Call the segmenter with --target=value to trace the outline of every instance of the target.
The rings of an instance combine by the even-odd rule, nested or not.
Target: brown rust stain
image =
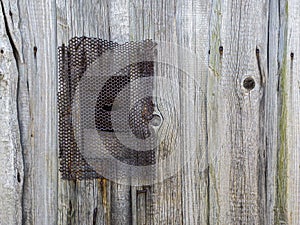
[[[107,206],[107,180],[104,178],[101,179],[102,187],[102,199],[103,207],[106,208]]]

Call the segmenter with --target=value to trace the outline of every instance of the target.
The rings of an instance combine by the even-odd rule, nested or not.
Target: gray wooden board
[[[0,0],[0,157],[0,224],[183,224],[298,224],[300,220],[300,179],[299,175],[300,125],[299,117],[300,85],[299,71],[300,33],[300,2],[296,0],[285,1],[232,1],[224,0],[187,1],[105,0],[72,1],[54,0]],[[165,42],[172,43],[172,47],[163,52],[158,52],[158,60],[169,54],[168,65],[158,64],[155,68],[156,75],[166,78],[170,84],[159,81],[155,84],[154,95],[165,96],[156,100],[157,109],[165,119],[158,133],[161,141],[158,146],[157,159],[162,160],[167,155],[176,151],[180,153],[170,164],[177,173],[168,178],[165,170],[156,171],[161,182],[149,186],[135,187],[120,185],[105,179],[78,181],[61,181],[58,169],[57,117],[56,97],[57,89],[57,47],[73,37],[82,35],[120,42],[152,39],[158,43]],[[246,77],[254,78],[255,86],[251,91],[245,88],[243,82]]]

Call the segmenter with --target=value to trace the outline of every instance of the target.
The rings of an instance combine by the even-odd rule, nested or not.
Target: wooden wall
[[[296,0],[151,0],[0,0],[0,200],[0,224],[6,225],[21,224],[113,224],[177,224],[289,224],[293,225],[300,224],[300,19],[300,2]],[[103,179],[79,181],[61,181],[59,172],[57,128],[57,47],[73,37],[82,35],[120,42],[152,39],[158,42],[170,42],[188,51],[171,52],[170,61],[176,68],[188,68],[188,75],[176,70],[172,71],[160,64],[156,73],[181,86],[180,90],[163,83],[156,83],[156,93],[165,97],[170,104],[157,103],[164,118],[159,134],[163,141],[159,146],[159,154],[179,150],[192,159],[177,174],[151,186],[133,187],[122,185]],[[181,166],[181,159],[176,159],[175,165]],[[164,177],[164,171],[160,171],[159,177]]]

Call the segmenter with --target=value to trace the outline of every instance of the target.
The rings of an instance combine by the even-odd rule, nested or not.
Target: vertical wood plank
[[[195,1],[167,1],[163,2],[155,1],[149,3],[148,1],[131,1],[130,7],[131,15],[130,19],[131,39],[136,40],[150,38],[158,42],[169,42],[174,49],[169,49],[162,53],[165,57],[169,53],[171,64],[167,65],[157,64],[157,75],[170,80],[170,83],[156,83],[156,95],[164,96],[167,102],[157,102],[158,107],[165,120],[160,130],[160,136],[163,141],[159,146],[158,158],[175,151],[181,151],[177,148],[185,149],[186,155],[193,155],[189,151],[197,153],[192,158],[197,158],[199,162],[187,162],[186,167],[181,168],[182,158],[175,159],[174,165],[178,166],[178,173],[164,181],[165,171],[158,171],[158,175],[163,179],[161,183],[152,185],[146,209],[146,218],[147,224],[199,224],[207,222],[207,174],[204,170],[206,158],[205,135],[206,130],[205,121],[205,101],[202,95],[205,91],[207,66],[205,65],[208,48],[208,31],[208,22],[209,4],[204,2],[200,3]],[[176,69],[181,67],[179,61],[192,67],[192,74],[184,74]],[[189,96],[170,86],[172,82],[184,85],[183,89],[188,91]],[[185,55],[181,52],[173,51],[177,47],[186,49],[186,53],[196,56],[189,62],[186,58],[190,59],[190,55]],[[143,224],[144,220],[137,218],[137,224]],[[176,108],[177,112],[172,111],[171,105]],[[181,119],[185,125],[178,124]],[[137,202],[136,207],[144,202]],[[197,62],[196,57],[203,58]],[[204,85],[199,87],[199,83]]]
[[[108,1],[101,2],[97,1],[79,2],[73,2],[73,4],[62,1],[57,1],[58,13],[58,27],[59,41],[66,43],[68,39],[74,36],[84,36],[97,37],[122,43],[129,40],[129,30],[128,1]],[[105,215],[105,222],[113,224],[130,224],[131,219],[130,200],[130,187],[113,183],[107,182],[108,186],[103,186],[102,189],[105,189],[105,195],[101,201],[106,203],[104,209]],[[72,203],[73,207],[78,206],[74,211],[75,215],[79,215],[70,221],[75,224],[80,223],[89,223],[93,215],[91,212],[86,215],[82,215],[80,214],[87,210],[84,206],[83,209],[78,201],[84,201],[87,207],[89,207],[88,201],[83,199],[79,199],[80,195],[86,191],[88,180],[84,184],[80,183],[76,185],[81,187],[78,192],[74,190],[74,186],[68,182],[61,182],[61,186],[60,190],[63,194],[67,190],[65,197],[60,201],[65,202],[64,206],[68,206],[68,200]],[[64,224],[65,214],[69,214],[70,207],[64,207],[63,212],[61,215],[61,224]],[[98,210],[103,210],[102,206],[97,206]],[[100,186],[94,185],[96,189],[100,189]],[[95,17],[97,22],[95,24]]]
[[[109,29],[110,35],[109,40],[114,41],[120,43],[124,43],[130,41],[129,14],[129,0],[114,0],[109,2],[109,25],[110,31]],[[111,182],[111,224],[132,224],[131,194],[131,189],[129,185],[118,184],[114,182]]]
[[[277,60],[278,66],[277,70],[278,76],[278,87],[277,85],[278,96],[278,145],[276,157],[276,193],[275,197],[274,220],[274,224],[287,224],[288,219],[287,210],[287,171],[288,163],[287,159],[288,145],[287,126],[288,122],[288,110],[287,112],[288,99],[287,92],[288,94],[287,80],[288,76],[287,69],[287,59],[288,27],[288,1],[281,1],[278,3],[278,13],[279,11],[278,24],[279,28],[278,33],[278,49]]]
[[[18,101],[19,75],[18,71],[19,55],[19,44],[15,45],[20,37],[19,31],[9,16],[12,12],[16,13],[17,11],[14,4],[9,8],[8,1],[0,1],[0,116],[0,122],[1,126],[0,133],[0,194],[1,201],[0,206],[0,224],[10,224],[14,225],[21,224],[22,220],[22,201],[23,193],[22,189],[23,183],[23,160],[20,136],[20,124],[18,118]]]
[[[69,181],[63,180],[59,177],[58,183],[59,187],[58,191],[59,195],[58,202],[58,224],[110,224],[111,216],[111,186],[110,182],[104,179],[87,180],[79,181]],[[109,1],[103,1],[92,0],[88,1],[66,1],[58,0],[56,2],[57,20],[57,35],[58,45],[67,44],[70,39],[76,36],[79,37],[83,36],[100,38],[108,40],[110,36],[109,17]]]
[[[153,4],[153,1],[137,0],[129,0],[129,35],[130,41],[142,41],[148,39],[154,40],[154,18],[153,14],[154,12],[152,8]],[[137,225],[152,224],[153,210],[152,211],[153,201],[153,186],[146,186],[148,187],[142,186],[131,186],[131,196],[132,218],[132,224]]]
[[[17,76],[16,96],[11,95],[11,99],[16,99],[17,103],[12,110],[13,113],[17,109],[19,126],[20,144],[23,155],[24,163],[24,177],[22,203],[22,222],[18,221],[18,224],[57,224],[57,174],[56,109],[56,14],[54,1],[1,1],[9,16],[6,17],[8,26],[7,31],[11,32],[10,42],[13,48],[15,61],[17,69],[15,73]],[[21,171],[17,178],[21,182],[23,178]],[[18,136],[13,137],[18,142]]]
[[[269,33],[268,42],[268,75],[266,81],[266,89],[265,100],[266,109],[265,114],[267,115],[266,120],[265,130],[266,142],[266,184],[266,224],[275,224],[275,206],[277,187],[276,189],[277,166],[277,149],[279,148],[280,142],[278,138],[279,134],[279,123],[278,119],[279,105],[279,98],[278,87],[279,83],[278,62],[278,57],[280,49],[278,45],[279,41],[279,32],[280,28],[279,23],[279,5],[277,1],[269,1],[269,20],[268,35]]]
[[[219,174],[217,166],[217,160],[222,160],[222,152],[219,151],[222,145],[220,141],[221,131],[218,127],[221,122],[219,110],[219,95],[221,95],[218,91],[221,87],[220,81],[222,73],[222,63],[223,57],[220,53],[222,46],[221,42],[223,37],[221,35],[221,28],[223,24],[223,6],[222,1],[213,1],[211,8],[209,30],[210,34],[209,67],[209,74],[207,80],[207,124],[208,146],[209,177],[209,197],[208,201],[209,207],[209,224],[220,224],[220,201],[219,197],[220,182],[218,179]]]
[[[210,223],[215,224],[264,224],[265,185],[264,176],[265,159],[259,157],[264,157],[264,150],[261,126],[264,126],[264,117],[260,117],[264,112],[264,85],[267,68],[266,58],[267,52],[267,20],[268,5],[266,1],[225,1],[221,2],[216,1],[213,7],[211,21],[211,50],[210,65],[211,73],[208,85],[209,90],[208,94],[209,136],[209,153],[210,167],[210,205],[211,213]],[[248,77],[252,78],[256,85],[253,89],[244,85],[244,80]],[[256,48],[260,50],[258,55],[256,52]]]
[[[288,66],[291,60],[288,56],[289,46],[290,41],[289,34],[289,1],[281,1],[278,5],[278,27],[279,25],[278,34],[278,52],[277,56],[278,70],[278,84],[277,88],[279,105],[278,106],[278,145],[276,159],[276,193],[275,197],[274,220],[274,224],[289,224],[289,213],[287,204],[289,200],[288,197],[289,179],[288,177],[289,173],[288,171],[290,167],[289,155],[291,151],[290,147],[294,140],[289,136],[291,130],[289,126],[291,124],[289,120],[290,112],[291,112],[290,103],[291,98],[289,89],[290,89],[288,85],[291,85],[289,81],[290,77]]]
[[[19,28],[21,32],[21,43],[20,58],[25,60],[20,62],[19,67],[20,84],[19,105],[19,118],[21,125],[21,137],[24,156],[25,174],[23,192],[24,190],[23,205],[23,224],[57,224],[57,175],[58,171],[57,158],[57,133],[56,94],[57,92],[56,85],[56,20],[55,1],[50,0],[38,1],[14,1],[20,13],[12,16],[20,17]]]
[[[179,13],[177,19],[178,44],[189,49],[189,54],[181,53],[179,56],[179,63],[190,68],[190,74],[185,74],[181,73],[181,81],[183,85],[183,90],[188,94],[181,99],[183,114],[181,115],[183,133],[182,146],[184,153],[189,159],[182,171],[182,210],[183,224],[209,224],[209,194],[208,190],[209,186],[209,168],[207,162],[207,114],[206,109],[208,65],[209,39],[209,18],[211,3],[208,1],[182,1],[177,6]],[[193,59],[188,56],[194,54]]]
[[[300,121],[299,117],[300,87],[299,64],[300,40],[300,4],[297,0],[283,1],[223,1],[217,0],[205,1],[187,0],[168,1],[125,0],[101,1],[95,0],[83,1],[43,0],[0,0],[0,121],[1,125],[0,136],[0,199],[0,224],[11,224],[298,224],[300,219],[300,154]],[[156,73],[179,85],[184,90],[176,90],[168,84],[156,83],[155,92],[164,96],[170,105],[157,101],[158,107],[165,120],[159,132],[163,141],[159,147],[158,158],[162,159],[166,155],[179,149],[184,150],[174,163],[179,169],[176,175],[164,180],[167,171],[157,171],[163,182],[147,187],[133,187],[117,184],[103,179],[79,181],[63,181],[58,178],[57,149],[56,81],[57,73],[57,45],[66,44],[71,37],[84,36],[97,37],[122,43],[131,40],[137,41],[149,38],[157,42],[166,41],[187,49],[191,53],[169,49],[171,66],[189,68],[189,75],[165,65],[157,66]],[[196,162],[189,162],[182,168],[181,161],[191,154]],[[255,85],[252,90],[251,83],[243,83],[249,77]],[[201,60],[189,60],[190,53]]]
[[[158,52],[157,60],[159,63],[161,59],[166,61],[165,57],[170,57],[170,63],[166,64],[158,63],[155,76],[161,77],[167,79],[170,83],[164,82],[165,83],[157,82],[155,84],[155,91],[157,96],[164,96],[164,99],[157,99],[156,102],[157,107],[164,119],[158,135],[161,140],[158,146],[157,153],[157,162],[160,162],[163,157],[168,155],[172,152],[179,151],[180,137],[180,130],[178,122],[181,109],[180,108],[180,94],[178,90],[170,85],[173,82],[178,85],[179,84],[178,57],[175,45],[178,44],[178,36],[176,28],[178,22],[176,18],[178,14],[177,7],[177,1],[153,1],[152,8],[152,15],[154,22],[154,40],[158,42],[165,42],[170,43],[170,48],[166,48],[165,51]],[[180,174],[180,169],[177,170],[177,173],[170,177],[165,177],[165,172],[164,168],[157,167],[157,174],[159,183],[154,184],[152,189],[153,193],[152,195],[153,203],[151,215],[152,217],[151,224],[183,224],[182,211],[182,194],[181,190],[182,180]],[[172,162],[174,167],[176,164],[180,168],[180,160],[177,156]],[[174,108],[168,108],[171,104]]]
[[[287,2],[285,8],[288,12],[287,17],[288,15],[287,52],[286,56],[287,68],[285,92],[287,99],[287,125],[286,130],[287,134],[287,153],[286,157],[287,167],[287,209],[286,207],[287,219],[286,224],[294,225],[299,224],[300,218],[300,141],[300,70],[300,14],[299,16],[300,5],[299,1],[292,0]]]

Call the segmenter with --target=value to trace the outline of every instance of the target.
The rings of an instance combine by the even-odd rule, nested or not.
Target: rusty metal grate
[[[151,78],[154,74],[154,49],[155,43],[149,40],[122,44],[95,38],[81,37],[75,37],[69,41],[68,45],[60,46],[58,51],[59,65],[59,86],[58,99],[59,121],[59,145],[60,169],[63,179],[87,179],[98,178],[105,174],[105,168],[111,169],[112,165],[103,165],[113,158],[121,163],[137,166],[153,165],[155,161],[155,148],[151,147],[153,140],[149,139],[151,135],[151,130],[148,125],[153,115],[154,106],[152,96],[153,82]],[[128,171],[119,171],[123,177],[127,175]],[[148,140],[140,143],[135,140]],[[98,171],[104,171],[103,175]]]

